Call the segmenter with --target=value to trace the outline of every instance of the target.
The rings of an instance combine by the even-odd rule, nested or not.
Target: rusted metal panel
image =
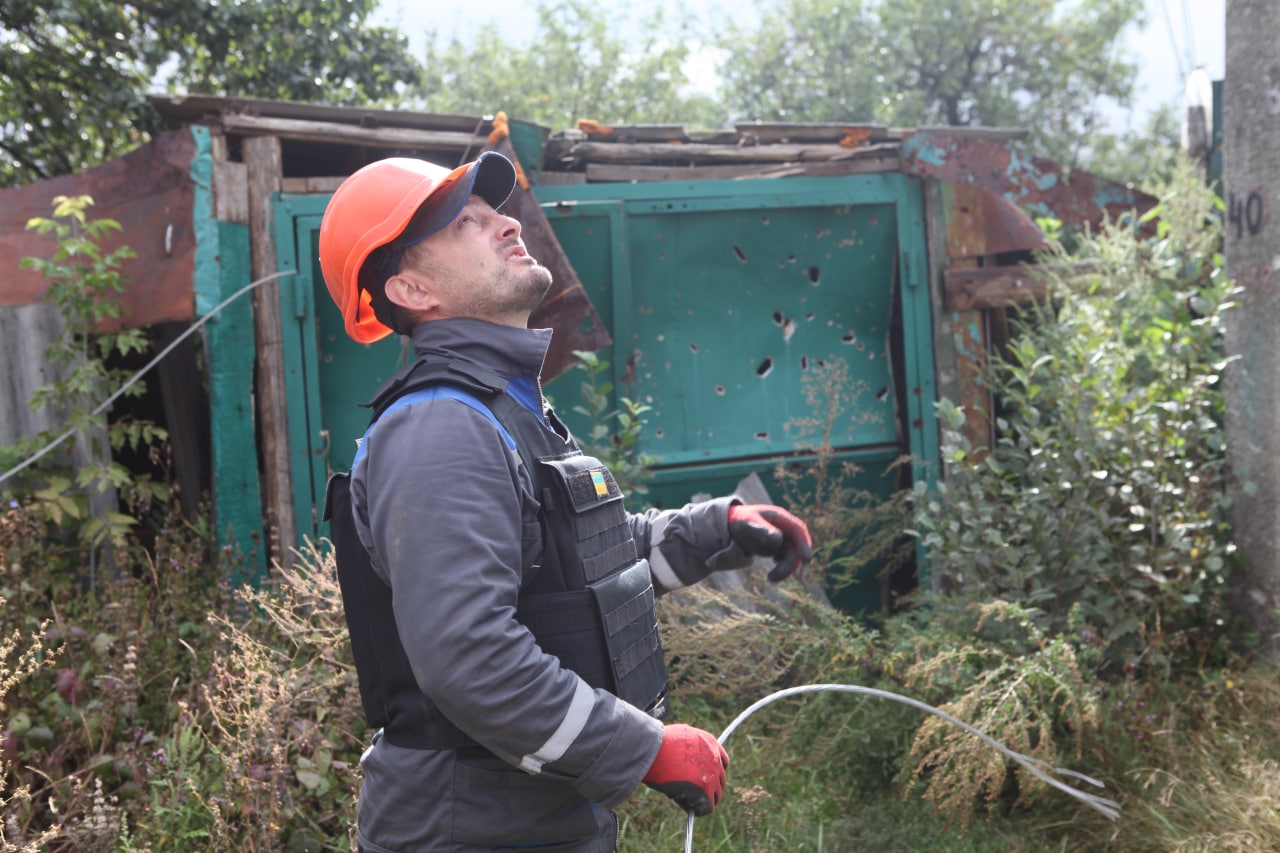
[[[1114,220],[1133,210],[1146,211],[1157,202],[1152,196],[1081,170],[1070,169],[1054,161],[1017,152],[1006,146],[984,139],[940,131],[920,131],[907,136],[902,143],[903,169],[908,173],[976,186],[989,191],[1036,215],[1052,216],[1070,225],[1097,224],[1107,217]]]
[[[959,398],[952,401],[964,409],[966,417],[962,431],[972,448],[990,448],[992,444],[991,417],[992,404],[989,392],[982,378],[990,343],[984,313],[977,311],[949,312],[940,322],[940,334],[948,337],[955,349],[955,387]]]
[[[982,257],[1012,252],[1027,252],[1048,248],[1049,242],[1039,227],[1016,204],[982,187],[962,182],[946,181],[942,184],[947,232],[947,254],[950,259]]]
[[[980,268],[955,268],[944,271],[944,292],[946,308],[951,311],[965,311],[1007,307],[1027,304],[1044,296],[1046,289],[1044,280],[1031,265],[1017,265]]]
[[[596,311],[574,268],[560,244],[538,201],[529,190],[517,186],[503,210],[521,222],[523,238],[531,254],[553,273],[553,286],[530,318],[530,327],[555,329],[543,369],[543,377],[547,382],[563,372],[577,360],[572,354],[574,350],[597,351],[613,343],[608,329]],[[484,148],[498,151],[514,162],[519,162],[508,138],[503,137]]]
[[[104,252],[126,244],[138,255],[123,266],[129,278],[122,296],[123,316],[105,329],[192,318],[194,311],[194,273],[193,186],[188,173],[196,147],[190,130],[180,130],[160,136],[128,154],[82,172],[0,191],[0,301],[0,305],[22,305],[40,302],[48,282],[34,271],[18,269],[24,257],[50,257],[54,249],[53,239],[25,229],[30,218],[52,216],[54,197],[88,195],[96,200],[89,217],[115,219],[123,228],[104,239]]]

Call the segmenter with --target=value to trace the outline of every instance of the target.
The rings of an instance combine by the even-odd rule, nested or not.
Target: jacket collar
[[[469,318],[447,318],[418,324],[412,331],[411,338],[416,358],[459,358],[508,377],[539,377],[551,339],[553,329],[521,329]]]

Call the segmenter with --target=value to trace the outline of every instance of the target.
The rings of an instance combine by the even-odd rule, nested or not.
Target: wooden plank
[[[282,341],[279,280],[255,288],[253,295],[254,323],[257,355],[256,376],[256,413],[259,421],[263,461],[263,495],[269,557],[288,567],[293,563],[295,520],[290,462],[284,356]],[[249,172],[251,274],[255,280],[278,272],[278,261],[272,233],[272,199],[280,184],[282,165],[280,140],[272,136],[259,136],[244,141],[244,157]]]
[[[210,416],[210,453],[214,507],[219,543],[233,546],[245,560],[231,567],[233,583],[260,582],[265,576],[267,562],[254,409],[254,321],[250,298],[242,297],[227,304],[206,326],[204,337]],[[242,224],[214,222],[219,261],[216,266],[218,302],[229,297],[251,281],[249,226]]]
[[[57,306],[50,302],[17,306],[0,306],[0,361],[5,365],[0,374],[0,444],[12,445],[43,430],[57,428],[65,422],[68,412],[55,410],[47,406],[35,411],[28,404],[35,393],[46,384],[65,379],[67,371],[48,361],[43,354],[62,332],[64,322]]]
[[[944,291],[947,310],[955,311],[978,310],[1023,305],[1044,297],[1046,286],[1043,276],[1037,274],[1034,268],[1026,265],[977,268],[971,269],[952,268],[944,271]]]
[[[586,183],[588,179],[586,173],[582,172],[551,172],[544,169],[538,174],[537,186],[568,185],[573,185]]]
[[[733,126],[744,137],[755,139],[762,143],[809,143],[838,142],[850,132],[865,134],[869,138],[882,139],[889,135],[889,130],[885,125],[850,123],[846,124],[838,123],[745,122]]]
[[[224,96],[158,93],[149,95],[147,99],[163,117],[177,124],[217,124],[220,118],[229,114],[276,117],[303,121],[343,123],[370,128],[381,127],[399,127],[470,132],[479,125],[479,132],[486,136],[492,130],[492,120],[485,116],[414,112],[409,110],[327,105],[295,101]]]
[[[0,363],[5,367],[0,373],[0,444],[11,445],[34,436],[44,430],[63,432],[72,411],[47,405],[35,411],[28,404],[33,395],[48,384],[64,380],[83,360],[63,368],[45,359],[45,351],[63,331],[65,322],[57,306],[51,303],[14,306],[0,306]],[[101,465],[110,459],[105,430],[95,427],[63,442],[44,457],[44,461],[66,466],[75,471]],[[90,512],[99,516],[119,509],[115,487],[103,482],[103,489],[93,488],[86,490]]]
[[[194,337],[188,336],[180,341],[156,367],[155,375],[172,453],[174,475],[179,488],[179,500],[185,517],[194,519],[199,512],[201,499],[208,487],[209,479],[204,448],[207,443],[207,400],[200,371]],[[185,329],[185,324],[167,323],[154,326],[152,344],[157,352],[171,345]]]
[[[339,187],[346,177],[317,177],[305,177],[283,178],[281,182],[281,192],[293,194],[331,194]]]
[[[959,381],[959,363],[962,357],[958,346],[962,340],[957,334],[960,319],[954,314],[948,314],[944,307],[942,272],[947,264],[946,204],[943,195],[943,182],[936,179],[923,179],[923,194],[926,250],[928,261],[931,311],[936,320],[933,326],[933,340],[932,345],[937,397],[960,404],[964,396]],[[939,576],[931,576],[930,581],[935,584],[939,582]],[[940,473],[945,480],[947,472],[945,468]]]
[[[668,124],[606,126],[595,122],[580,121],[577,126],[589,137],[596,140],[622,144],[645,143],[668,143],[689,141],[684,125]]]
[[[369,128],[339,123],[232,114],[221,116],[221,125],[226,132],[250,135],[269,135],[277,138],[330,143],[345,142],[378,148],[440,148],[452,150],[465,149],[484,139],[483,135],[473,133],[389,127]]]
[[[699,144],[638,144],[626,145],[583,141],[572,145],[564,155],[571,160],[596,163],[666,164],[766,162],[771,163],[847,160],[880,155],[897,149],[896,144],[873,145],[850,148],[835,144],[796,145],[790,144],[734,146]]]
[[[222,221],[240,224],[249,224],[248,172],[246,164],[214,159],[213,164],[213,198],[215,218]]]
[[[32,217],[51,217],[54,197],[88,195],[94,198],[90,218],[118,220],[123,230],[110,234],[102,243],[104,254],[127,244],[138,256],[125,263],[123,270],[130,278],[121,297],[124,316],[118,321],[103,322],[103,331],[173,320],[189,320],[194,314],[193,278],[195,243],[193,228],[194,190],[188,173],[196,147],[189,129],[159,136],[129,154],[82,172],[0,190],[0,271],[0,305],[21,305],[39,302],[48,282],[34,271],[19,269],[24,257],[50,257],[55,250],[54,239],[25,230]]]
[[[772,178],[791,177],[816,177],[864,174],[897,170],[900,164],[899,156],[895,153],[877,157],[823,162],[789,163],[770,165],[747,163],[724,165],[665,166],[597,164],[588,164],[585,172],[587,182],[634,182]],[[544,183],[547,173],[543,171]]]

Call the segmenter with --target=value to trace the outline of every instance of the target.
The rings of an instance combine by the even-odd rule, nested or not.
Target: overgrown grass
[[[1013,747],[1031,753],[1057,745],[1049,762],[1103,780],[1105,792],[1067,778],[1062,781],[1119,801],[1122,815],[1114,822],[1053,788],[1030,788],[993,749],[959,729],[892,701],[839,693],[804,694],[770,705],[745,722],[730,738],[730,792],[713,816],[695,822],[695,851],[825,850],[830,851],[1075,851],[1280,850],[1280,817],[1273,800],[1280,778],[1280,722],[1274,712],[1280,697],[1280,673],[1271,668],[1205,670],[1168,680],[1129,678],[1116,683],[1093,681],[1063,656],[1046,666],[1057,685],[1025,707],[1066,708],[1076,722],[1038,720],[1021,743],[1001,716],[986,726],[981,713],[967,712],[965,700],[989,709],[998,697],[1017,691],[1015,682],[1046,669],[1045,660],[1012,653],[1027,638],[986,629],[990,615],[970,614],[968,635],[957,631],[958,617],[942,618],[933,630],[916,615],[892,618],[876,633],[832,613],[812,622],[817,606],[803,600],[794,608],[763,597],[733,611],[720,595],[693,592],[726,615],[712,623],[688,620],[688,602],[663,610],[665,637],[676,666],[675,716],[719,733],[747,705],[784,686],[829,682],[876,687],[943,706]],[[686,816],[673,813],[666,799],[641,793],[623,808],[623,851],[682,850]],[[947,759],[957,764],[939,792],[915,783],[921,765],[935,770]],[[937,735],[955,755],[929,755]],[[692,650],[698,651],[691,666],[680,662]]]
[[[89,608],[67,589],[59,601],[29,597],[22,612],[7,607],[5,636],[20,628],[5,667],[6,758],[3,850],[350,850],[364,731],[343,639],[331,556],[319,549],[307,551],[267,589],[229,599],[217,586],[196,584],[179,566],[122,584],[136,604]],[[746,721],[728,741],[733,762],[727,799],[714,815],[696,823],[695,851],[823,850],[827,851],[1262,850],[1280,847],[1280,820],[1274,807],[1280,756],[1280,675],[1273,670],[1212,669],[1170,680],[1131,678],[1072,692],[1091,695],[1097,711],[1057,762],[1105,781],[1123,812],[1114,824],[1052,789],[1029,796],[1015,785],[980,800],[941,812],[906,775],[913,744],[922,744],[924,714],[886,700],[842,694],[809,694],[777,701]],[[1017,631],[992,631],[980,613],[899,616],[875,631],[800,594],[740,599],[734,605],[710,589],[662,605],[666,642],[675,678],[674,716],[718,732],[749,704],[782,687],[821,682],[874,686],[944,706],[992,671],[983,660],[1016,661],[1015,649],[1040,641]],[[622,851],[680,850],[686,815],[643,787],[622,809]],[[204,631],[188,630],[158,603],[185,597],[183,608],[217,614]],[[31,632],[30,623],[57,610],[66,632]],[[75,661],[78,680],[60,684],[55,675]],[[718,620],[694,619],[696,609],[719,607]],[[973,741],[974,760],[995,753]],[[51,735],[29,737],[42,724]]]

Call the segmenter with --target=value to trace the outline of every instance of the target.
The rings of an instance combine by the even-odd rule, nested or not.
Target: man
[[[322,272],[351,338],[365,344],[395,332],[411,336],[417,359],[374,398],[375,419],[360,444],[348,482],[341,474],[331,483],[330,508],[362,696],[371,725],[380,728],[361,760],[364,780],[358,813],[359,845],[369,853],[527,848],[591,853],[615,850],[617,825],[612,812],[642,781],[699,815],[709,814],[722,796],[729,759],[712,734],[688,725],[666,724],[666,676],[653,601],[657,593],[699,581],[713,570],[744,567],[755,553],[778,558],[770,579],[780,580],[813,555],[806,525],[778,507],[748,506],[731,497],[664,511],[628,514],[609,470],[581,452],[541,395],[539,374],[552,331],[527,329],[527,321],[550,287],[551,273],[526,252],[518,222],[497,211],[515,188],[515,168],[505,157],[491,151],[452,171],[418,160],[394,158],[371,163],[348,178],[332,196],[319,231]]]

